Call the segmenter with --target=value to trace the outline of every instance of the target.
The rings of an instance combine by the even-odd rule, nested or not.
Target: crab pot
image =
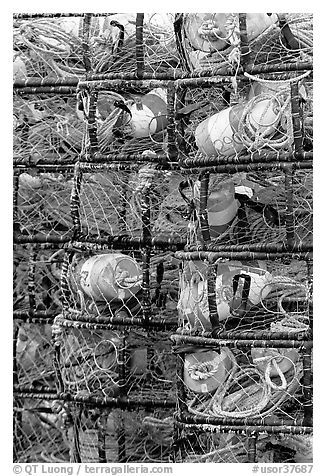
[[[15,449],[14,462],[25,463],[29,463],[32,461],[41,461],[47,463],[68,463],[70,460],[70,447],[66,437],[66,431],[62,426],[62,422],[61,415],[57,415],[52,412],[52,401],[45,396],[45,398],[37,394],[33,396],[27,394],[23,397],[15,397],[13,406],[14,412],[14,433],[13,433]]]
[[[311,433],[311,421],[305,420],[305,408],[302,404],[305,397],[304,355],[312,342],[292,339],[284,340],[223,340],[199,337],[192,337],[179,334],[171,337],[181,360],[179,367],[179,377],[184,386],[179,388],[179,411],[177,420],[185,432],[195,430],[225,432],[239,432],[244,424],[248,436],[263,429],[266,433],[295,435]],[[218,457],[220,451],[211,451],[210,458]],[[296,458],[300,458],[300,445],[296,449]],[[205,459],[205,451],[196,455]],[[290,447],[287,442],[284,449]],[[219,450],[218,444],[214,449]]]
[[[18,80],[51,78],[58,79],[73,79],[81,77],[87,72],[98,75],[105,74],[111,74],[118,71],[126,75],[142,72],[152,73],[157,72],[165,74],[172,71],[180,62],[177,51],[173,28],[174,14],[160,13],[149,14],[117,13],[93,14],[89,13],[80,15],[64,14],[19,15],[14,20],[14,53],[13,60],[14,78]]]
[[[245,149],[245,144],[239,131],[238,126],[250,104],[246,103],[228,108],[206,119],[199,124],[195,132],[196,145],[201,153],[209,157],[215,157],[219,156],[226,157],[233,157],[237,155]],[[279,106],[273,100],[265,99],[260,99],[252,108],[246,119],[248,122],[248,128],[252,134],[252,137],[266,136],[267,134],[271,137],[278,131],[281,118]]]
[[[123,410],[119,409],[99,409],[90,405],[73,408],[75,423],[75,431],[69,430],[68,437],[68,442],[75,460],[84,463],[91,463],[156,462],[170,462],[170,457],[173,429],[173,425],[167,409],[159,408],[151,411],[141,408],[141,404],[137,410],[132,408]]]
[[[125,155],[146,154],[150,151],[152,156],[156,154],[163,156],[168,141],[172,142],[168,135],[168,90],[163,80],[157,87],[140,86],[136,83],[127,82],[122,92],[117,86],[111,88],[110,83],[103,81],[94,81],[95,87],[90,93],[87,88],[86,82],[81,91],[81,107],[88,124],[88,138],[94,154],[98,156],[116,153]]]
[[[90,258],[83,263],[80,272],[81,279],[80,285],[86,295],[96,301],[125,300],[136,294],[140,290],[141,270],[135,261],[131,258],[125,255],[118,253],[110,253],[97,255]]]
[[[312,242],[313,195],[312,178],[312,170],[307,168],[302,170],[268,171],[258,174],[254,172],[222,173],[210,173],[200,174],[198,178],[192,182],[192,188],[193,202],[196,212],[192,217],[193,232],[189,239],[189,249],[197,249],[199,243],[211,250],[220,246],[230,245],[246,245],[254,247],[257,243],[268,244],[276,247],[286,245],[309,246]]]
[[[32,323],[15,320],[14,323],[15,336],[14,343],[14,382],[17,386],[33,389],[43,389],[45,388],[55,390],[55,375],[53,365],[54,350],[51,338],[51,325],[54,319],[43,319],[43,322],[36,322]]]
[[[272,79],[245,73],[245,80],[238,83],[235,91],[228,76],[221,78],[216,84],[202,83],[199,79],[190,84],[185,83],[182,88],[184,96],[183,103],[178,106],[177,117],[184,128],[177,127],[177,137],[183,152],[182,163],[185,168],[208,167],[220,167],[248,160],[266,163],[267,157],[278,155],[288,157],[291,152],[302,152],[311,150],[312,105],[311,101],[312,85],[310,75],[310,69],[287,74],[275,73]]]
[[[72,188],[72,172],[68,169],[62,173],[55,171],[48,171],[25,168],[21,171],[16,172],[18,177],[15,225],[15,232],[18,238],[25,242],[34,242],[38,239],[44,242],[57,242],[68,241],[72,236],[73,224],[70,212],[70,196]]]
[[[69,329],[64,331],[60,348],[60,360],[59,364],[61,376],[65,391],[72,392],[78,396],[91,394],[96,395],[103,395],[113,397],[119,394],[119,349],[123,346],[123,341],[117,332],[111,331],[105,331]]]
[[[18,163],[25,163],[29,165],[45,163],[66,162],[76,161],[83,145],[84,131],[84,119],[78,115],[76,92],[72,87],[70,94],[57,94],[49,92],[45,95],[40,88],[35,88],[35,93],[22,94],[23,89],[16,90],[13,103],[14,127],[14,160]]]
[[[34,244],[21,245],[16,243],[14,249],[15,254],[14,267],[14,284],[13,288],[14,306],[14,315],[23,318],[29,314],[37,314],[46,318],[52,318],[61,310],[60,289],[60,284],[61,270],[63,262],[63,251],[55,245],[41,248]]]
[[[310,328],[309,319],[309,294],[310,296],[306,261],[292,260],[290,265],[274,261],[252,260],[219,260],[213,264],[204,259],[190,260],[191,253],[187,254],[178,252],[176,256],[181,259],[186,258],[183,262],[180,273],[180,290],[178,308],[180,326],[187,332],[192,333],[225,331],[236,332],[263,332],[267,333],[280,332],[291,332],[291,323],[288,327],[286,323],[289,317],[297,322],[298,329],[304,332]]]
[[[191,71],[198,72],[214,70],[218,70],[222,73],[229,72],[240,62],[240,52],[246,54],[246,58],[241,58],[250,67],[262,68],[271,67],[280,64],[295,62],[300,63],[312,59],[312,14],[289,13],[277,15],[273,14],[262,14],[250,13],[244,14],[190,13],[188,14],[179,14],[177,42],[179,50],[182,54],[184,67]]]
[[[72,328],[71,321],[59,318],[53,327],[54,335],[58,335],[57,340],[59,348],[59,354],[57,368],[63,383],[63,391],[68,392],[76,398],[83,398],[87,400],[98,400],[127,397],[137,401],[137,398],[150,401],[173,401],[175,386],[175,362],[176,358],[171,352],[171,343],[169,339],[169,333],[165,331],[146,331],[141,328],[124,332],[122,327],[118,330],[108,330],[105,324],[74,322]]]

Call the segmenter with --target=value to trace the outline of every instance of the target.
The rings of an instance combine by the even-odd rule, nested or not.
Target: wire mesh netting
[[[304,261],[291,260],[286,265],[280,261],[253,261],[225,260],[221,259],[213,264],[199,260],[184,261],[180,274],[180,288],[178,307],[180,328],[193,334],[211,332],[217,329],[241,332],[254,331],[278,332],[293,333],[307,331],[310,326],[311,284]]]
[[[16,232],[25,237],[31,237],[42,234],[44,240],[55,239],[62,241],[70,241],[76,228],[83,239],[103,239],[115,236],[124,236],[130,239],[142,239],[145,232],[149,236],[168,242],[169,238],[185,242],[188,226],[188,205],[179,192],[180,183],[184,180],[180,172],[158,170],[156,164],[145,164],[134,167],[129,166],[122,171],[118,166],[114,168],[103,165],[91,165],[85,164],[74,170],[70,167],[59,172],[38,170],[27,168],[23,171],[17,170],[15,186],[15,216]]]
[[[298,146],[297,136],[299,130],[302,137],[299,141],[301,148],[306,151],[310,151],[312,147],[312,84],[308,72],[302,74],[292,73],[292,78],[286,80],[283,74],[275,74],[273,80],[263,75],[253,76],[245,73],[245,79],[250,81],[229,82],[222,86],[212,87],[208,90],[201,88],[186,88],[180,98],[181,102],[179,112],[180,124],[177,128],[176,136],[179,144],[186,153],[184,160],[184,166],[209,165],[215,165],[241,159],[247,155],[260,154],[283,154],[287,151],[291,151]],[[294,118],[298,114],[300,124],[294,124]]]
[[[148,463],[167,462],[171,461],[171,451],[173,427],[172,420],[169,412],[162,409],[151,412],[144,410],[130,411],[118,409],[104,410],[81,408],[72,409],[73,428],[69,430],[70,444],[75,460],[88,463],[105,462],[144,462]]]
[[[15,398],[13,407],[14,413],[14,460],[29,463],[41,462],[52,463],[62,463],[69,462],[69,441],[67,433],[64,429],[64,423],[63,412],[59,414],[52,413],[52,404],[50,400],[39,398],[19,398]]]
[[[140,46],[144,51],[144,66],[150,72],[164,72],[178,66],[180,62],[176,46],[173,27],[174,14],[146,14],[138,17],[138,22],[136,14],[107,14],[60,15],[54,17],[42,15],[38,18],[21,17],[14,20],[14,74],[16,79],[37,78],[55,79],[60,78],[71,78],[83,76],[90,67],[94,73],[108,73],[112,72],[131,73],[135,72],[136,46],[140,41]],[[85,50],[89,61],[84,60]]]
[[[14,14],[13,42],[14,210],[14,459],[19,462],[189,462],[255,462],[310,463],[312,459],[312,203],[313,97],[312,68],[312,14],[112,13],[43,14]]]
[[[134,73],[136,69],[137,48],[143,51],[143,67],[145,71],[158,73],[171,71],[175,68],[198,71],[214,69],[222,71],[238,68],[243,55],[249,56],[245,59],[253,64],[276,64],[280,62],[294,62],[312,60],[312,14],[217,14],[211,13],[195,14],[131,14],[117,14],[49,15],[30,16],[16,15],[14,22],[14,73],[17,80],[30,77],[53,78],[68,78],[82,76],[88,69],[98,74],[111,72]]]
[[[51,336],[51,321],[44,324],[38,323],[22,323],[18,321],[14,322],[15,348],[14,373],[15,379],[15,384],[27,388],[32,388],[41,390],[45,387],[55,389],[56,378],[53,363],[53,348]]]
[[[13,106],[14,136],[13,149],[15,161],[23,163],[36,164],[47,159],[48,161],[60,159],[62,162],[73,159],[82,150],[85,132],[85,126],[82,115],[77,108],[76,94],[65,95],[43,94],[36,94],[24,95],[22,91],[16,91]]]
[[[153,332],[147,332],[143,330],[133,330],[128,332],[108,330],[98,330],[80,327],[70,328],[65,327],[63,322],[57,319],[55,327],[56,338],[60,345],[59,369],[65,392],[81,397],[109,397],[124,396],[138,400],[173,399],[175,390],[175,357],[171,352],[171,343],[169,339],[169,334],[157,331]]]
[[[13,291],[14,303],[14,312],[42,311],[47,313],[49,316],[57,314],[61,309],[60,280],[62,261],[63,263],[62,250],[57,248],[49,249],[38,247],[35,245],[15,245],[14,250],[14,286]]]
[[[236,421],[246,425],[251,421],[256,420],[256,424],[267,425],[289,425],[302,424],[304,420],[304,408],[306,401],[305,393],[306,388],[303,376],[303,351],[298,348],[288,348],[260,347],[258,342],[254,347],[250,344],[240,349],[232,347],[232,345],[208,348],[204,346],[200,347],[200,341],[193,349],[188,348],[183,360],[183,374],[178,378],[182,378],[185,392],[180,398],[186,407],[189,414],[201,417],[209,423],[210,418],[219,418],[232,425]]]
[[[143,319],[145,311],[148,319],[158,315],[164,315],[166,319],[173,321],[178,299],[178,267],[171,253],[159,253],[149,256],[145,261],[142,252],[111,252],[95,253],[89,249],[89,251],[71,253],[67,252],[67,264],[62,275],[63,293],[63,303],[66,317],[72,316],[72,319],[93,320],[101,316],[108,324],[112,318],[120,314],[130,318],[136,317]]]
[[[182,442],[182,448],[179,454],[180,462],[195,463],[245,463],[252,462],[251,458],[252,448],[250,448],[250,436],[238,434],[234,432],[222,433],[215,432],[212,426],[209,431],[204,432],[194,428],[182,430],[180,438]],[[257,439],[256,443],[255,454],[256,462],[261,463],[312,463],[312,440],[311,436],[296,435],[282,435],[282,437],[275,435],[267,435],[260,434]]]
[[[204,71],[212,69],[222,72],[239,66],[243,60],[253,65],[270,64],[277,64],[282,61],[287,62],[305,61],[312,58],[312,14],[300,14],[296,13],[276,14],[249,13],[245,14],[227,13],[188,13],[179,15],[180,30],[179,37],[180,45],[186,67],[193,71]]]
[[[188,232],[188,239],[189,249],[200,249],[203,245],[212,250],[217,246],[226,244],[239,245],[247,245],[261,243],[267,243],[271,245],[294,244],[308,244],[312,242],[313,217],[313,192],[312,171],[307,170],[293,172],[280,171],[270,172],[244,172],[232,174],[200,174],[196,180],[189,178],[182,183],[181,192],[188,203],[192,212]]]

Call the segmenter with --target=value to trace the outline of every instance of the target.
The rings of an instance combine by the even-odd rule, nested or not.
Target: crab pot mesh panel
[[[77,460],[86,463],[122,462],[155,463],[171,462],[171,450],[173,431],[173,422],[169,411],[162,409],[158,409],[151,412],[144,410],[130,411],[118,409],[90,409],[85,407],[73,410],[74,420],[74,430],[69,430],[71,452]]]
[[[14,252],[14,286],[13,290],[14,304],[14,312],[42,311],[48,315],[53,315],[59,312],[61,308],[60,283],[60,276],[63,259],[63,250],[38,248],[32,245],[25,246],[15,245]]]
[[[14,158],[17,163],[37,164],[43,161],[75,161],[83,146],[86,127],[82,111],[78,111],[75,93],[68,95],[60,94],[24,94],[24,89],[16,90],[13,103],[14,139],[13,146]]]
[[[218,13],[191,13],[178,15],[179,31],[179,49],[184,60],[184,66],[191,71],[197,71],[217,70],[223,72],[238,68],[240,64],[245,63],[255,66],[308,61],[312,61],[312,14],[289,13],[285,14],[258,14],[252,13],[246,14],[228,13],[224,14]]]
[[[21,387],[32,387],[41,389],[45,387],[55,388],[55,376],[53,364],[53,350],[51,338],[51,322],[45,323],[25,323],[14,321],[15,345],[15,358],[14,362],[15,378],[16,383]]]
[[[239,81],[236,85],[231,82],[211,88],[207,91],[201,87],[185,88],[179,94],[180,101],[176,115],[180,119],[176,134],[179,145],[186,153],[183,163],[187,167],[199,165],[217,165],[243,159],[256,153],[267,154],[266,158],[260,155],[262,161],[266,161],[270,154],[282,155],[293,150],[311,151],[312,145],[312,84],[308,72],[302,74],[298,73],[280,74],[274,74],[273,80],[268,77],[247,75],[248,81]]]
[[[108,73],[118,71],[125,74],[136,72],[136,60],[141,63],[141,70],[152,72],[163,72],[170,71],[178,66],[180,61],[178,56],[173,27],[174,14],[133,14],[119,13],[117,14],[102,14],[98,15],[86,14],[79,16],[65,15],[54,17],[43,15],[38,18],[17,18],[14,22],[14,54],[13,58],[14,76],[16,80],[31,78],[45,78],[49,79],[64,78],[77,78],[85,74],[86,70],[96,73]]]
[[[69,328],[61,327],[59,340],[60,344],[60,358],[59,364],[61,376],[65,391],[80,397],[113,397],[124,395],[129,397],[154,400],[158,395],[160,399],[172,399],[175,391],[175,357],[171,352],[171,344],[169,340],[169,334],[158,331],[153,332],[140,330],[131,331],[126,334],[118,331],[83,328]],[[58,332],[57,327],[59,323],[54,328]]]
[[[135,317],[142,318],[144,311],[149,319],[150,308],[155,315],[163,314],[167,319],[173,320],[178,298],[178,265],[173,258],[172,252],[149,254],[145,261],[143,252],[114,251],[106,250],[97,253],[89,247],[88,251],[67,252],[67,258],[62,277],[63,301],[65,312],[65,317],[79,320],[90,321],[100,318],[109,324],[113,317],[121,314],[122,321],[126,317]]]
[[[33,463],[37,462],[56,463],[65,463],[69,462],[69,441],[67,432],[64,426],[64,418],[63,413],[59,414],[52,412],[52,402],[48,400],[25,398],[15,398],[14,403],[14,461],[22,463]]]
[[[220,245],[254,245],[260,243],[278,246],[285,245],[312,245],[313,221],[313,187],[312,170],[305,169],[291,172],[276,171],[266,172],[243,172],[231,174],[203,174],[193,181],[189,181],[187,190],[188,196],[193,204],[193,211],[189,227],[188,242],[195,249],[202,244],[211,250]]]
[[[117,72],[126,74],[138,71],[152,73],[164,73],[178,67],[180,62],[175,41],[173,25],[174,15],[169,13],[137,14],[130,13],[128,14],[114,14],[104,20],[105,25],[98,37],[89,39],[89,54],[92,71],[96,74],[103,73],[113,73]]]
[[[89,143],[101,154],[116,153],[124,159],[122,155],[148,153],[155,159],[156,154],[162,155],[166,153],[168,145],[168,88],[160,86],[162,83],[156,81],[152,87],[152,82],[146,83],[142,86],[137,85],[134,81],[131,85],[127,83],[120,86],[115,82],[111,83],[100,82],[86,82],[80,84],[79,100],[89,125]]]
[[[125,236],[131,239],[139,239],[144,237],[144,233],[154,238],[159,236],[167,242],[171,236],[178,241],[186,236],[188,222],[187,217],[188,209],[178,190],[179,185],[183,178],[181,174],[177,172],[159,170],[156,164],[147,163],[136,167],[120,170],[118,166],[111,169],[102,165],[89,165],[83,164],[75,173],[75,179],[79,182],[80,192],[75,188],[75,200],[72,206],[80,222],[81,233],[86,237],[99,238],[114,236]]]
[[[214,264],[209,265],[207,261],[195,260],[184,261],[180,273],[180,290],[178,306],[180,328],[193,334],[224,330],[241,332],[244,334],[249,331],[272,333],[290,333],[293,337],[298,332],[308,331],[310,324],[311,285],[307,272],[307,266],[305,261],[295,260],[290,259],[286,262],[279,260],[268,261],[256,260],[228,260],[220,259]]]
[[[186,340],[185,353],[181,354],[183,361],[179,366],[179,377],[182,381],[182,386],[179,392],[180,421],[198,424],[218,424],[222,421],[232,429],[232,425],[259,425],[263,425],[262,430],[269,425],[281,433],[288,426],[299,427],[304,426],[306,409],[311,405],[311,400],[307,399],[307,390],[311,385],[311,361],[308,369],[306,359],[307,350],[299,341],[297,346],[290,341],[286,341],[286,348],[280,340],[274,348],[274,342],[266,346],[263,341],[245,342],[239,347],[235,347],[232,341],[214,345],[211,341],[209,347],[203,338],[197,338],[193,345]]]
[[[57,240],[69,240],[72,235],[72,230],[73,224],[70,209],[70,200],[73,178],[72,173],[68,171],[58,172],[35,172],[29,169],[19,174],[17,194],[16,217],[16,225],[20,233],[31,238],[36,234],[43,235],[44,239],[57,238]]]
[[[182,449],[178,454],[178,461],[192,463],[244,463],[253,462],[251,454],[252,449],[250,443],[251,437],[247,435],[237,434],[231,431],[227,433],[214,432],[213,426],[206,432],[194,428],[188,429],[186,425],[181,432]],[[312,463],[312,437],[309,435],[273,435],[259,434],[254,443],[254,448],[255,462],[260,463]]]
[[[83,53],[81,33],[83,21],[81,17],[63,18],[48,18],[46,16],[38,18],[26,18],[14,20],[14,77],[17,79],[24,79],[32,77],[37,78],[51,78],[51,79],[71,77],[82,75],[85,71],[82,58]]]

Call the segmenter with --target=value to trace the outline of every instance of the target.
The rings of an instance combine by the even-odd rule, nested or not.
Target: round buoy
[[[230,262],[217,265],[216,288],[216,301],[219,320],[222,321],[228,318],[232,315],[240,317],[253,306],[259,304],[261,300],[266,298],[272,289],[272,275],[266,270],[261,262],[257,262],[257,267],[244,265],[240,262]],[[211,331],[212,327],[210,319],[208,300],[207,270],[202,262],[190,262],[185,269],[181,277],[180,294],[178,304],[178,310],[181,323],[186,321],[190,328],[205,331]],[[235,283],[237,283],[237,289],[234,290]]]
[[[232,44],[230,37],[236,35],[240,38],[239,25],[239,18],[234,16],[234,14],[218,13],[190,13],[184,15],[184,29],[185,35],[192,48],[203,52],[210,53],[223,50]],[[248,13],[246,16],[246,21],[247,37],[249,42],[255,39],[269,27],[277,22],[278,18],[276,14],[268,15],[264,13]],[[234,23],[232,26],[229,22]]]
[[[207,211],[210,234],[211,238],[215,238],[227,230],[237,215],[239,204],[235,197],[235,187],[232,180],[228,180],[219,183],[214,186],[209,195],[207,201]],[[199,209],[200,182],[196,182],[194,188],[194,194],[195,202]]]
[[[141,270],[136,261],[128,256],[118,253],[104,254],[96,255],[90,258],[82,265],[80,273],[80,284],[86,295],[97,301],[125,300],[136,294],[140,289]]]
[[[276,363],[280,370],[283,374],[294,368],[295,364],[299,359],[299,354],[298,350],[294,349],[287,349],[265,348],[251,348],[251,354],[252,360],[254,364],[261,372],[265,373],[268,365],[270,362],[270,377],[275,377],[279,376],[279,372],[275,364]]]
[[[249,101],[225,109],[212,116],[207,118],[197,126],[195,133],[196,144],[200,152],[209,157],[223,156],[228,157],[237,155],[246,148],[239,132],[239,127],[240,121],[246,121],[247,126],[250,128],[252,136],[265,134],[271,137],[276,132],[280,117],[279,111],[280,105],[273,98],[267,99],[254,97],[251,101],[252,108]]]
[[[213,351],[208,351],[204,349],[200,349],[194,353],[186,354],[184,362],[184,383],[189,389],[197,393],[209,393],[215,390],[224,383],[232,366],[232,362],[229,355],[222,347],[220,353]]]
[[[167,126],[167,92],[161,88],[156,88],[145,95],[137,102],[130,106],[131,119],[129,124],[132,130],[132,134],[137,138],[146,137],[161,131]]]
[[[216,289],[217,309],[220,321],[232,316],[232,314],[240,317],[253,306],[259,304],[261,300],[266,298],[272,289],[272,275],[266,269],[259,267],[248,266],[238,263],[229,262],[219,265],[217,268]],[[234,291],[235,284],[237,284],[237,289]]]

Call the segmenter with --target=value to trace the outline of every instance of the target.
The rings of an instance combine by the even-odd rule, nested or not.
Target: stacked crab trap
[[[16,462],[312,462],[312,193],[313,117],[312,16],[308,14],[18,14],[14,15],[14,451]]]

